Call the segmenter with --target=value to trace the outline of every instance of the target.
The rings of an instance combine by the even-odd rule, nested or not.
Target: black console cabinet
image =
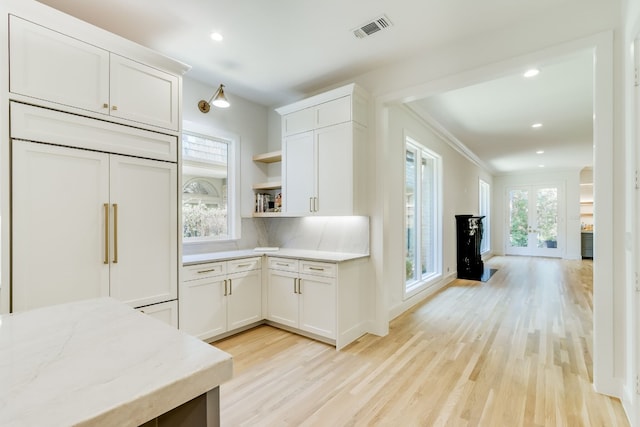
[[[474,280],[479,280],[483,277],[484,267],[480,250],[483,232],[482,220],[485,216],[461,215],[456,215],[457,243],[457,268],[458,278]]]

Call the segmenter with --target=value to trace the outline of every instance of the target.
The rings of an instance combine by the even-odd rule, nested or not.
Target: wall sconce
[[[224,85],[220,84],[219,88],[217,90],[208,102],[204,100],[200,100],[198,103],[199,110],[203,113],[208,113],[210,110],[211,104],[219,108],[227,108],[231,105],[225,96],[224,91]]]

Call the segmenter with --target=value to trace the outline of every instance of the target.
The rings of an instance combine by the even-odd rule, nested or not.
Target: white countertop
[[[232,360],[230,355],[110,298],[101,298],[0,316],[0,425],[4,427],[31,426],[67,426],[76,425],[137,426],[166,412],[214,388],[232,377]]]
[[[317,261],[332,262],[343,262],[368,257],[369,254],[320,251],[297,249],[280,248],[275,251],[252,250],[254,249],[232,251],[208,253],[189,255],[183,256],[183,265],[190,265],[241,258],[266,255],[276,257],[294,258]]]

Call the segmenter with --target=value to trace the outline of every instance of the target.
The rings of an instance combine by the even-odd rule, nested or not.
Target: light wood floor
[[[588,261],[567,261],[539,258],[495,257],[486,266],[499,269],[487,283],[457,280],[429,299],[391,322],[389,335],[385,337],[366,336],[339,352],[327,345],[266,326],[262,326],[213,344],[234,355],[235,377],[221,387],[221,421],[223,426],[468,426],[628,426],[620,401],[594,392],[592,388],[592,263]]]

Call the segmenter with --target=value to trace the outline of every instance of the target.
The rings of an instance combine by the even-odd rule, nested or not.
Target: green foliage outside
[[[226,208],[211,208],[202,203],[197,204],[183,204],[183,236],[186,238],[198,238],[206,237],[221,238],[227,236],[227,212]]]
[[[555,247],[557,240],[557,222],[558,200],[556,188],[538,189],[536,202],[537,208],[537,215],[538,247]],[[511,199],[510,243],[512,247],[526,247],[528,244],[528,231],[529,227],[528,220],[528,192],[524,190],[517,190],[510,193]]]

